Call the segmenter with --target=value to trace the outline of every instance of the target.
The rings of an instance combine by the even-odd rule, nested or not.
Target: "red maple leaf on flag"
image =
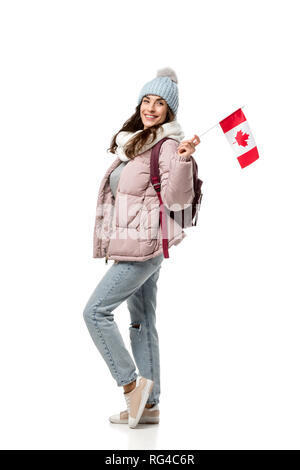
[[[239,130],[236,135],[235,138],[238,144],[244,147],[246,147],[248,145],[247,141],[249,137],[249,134],[245,133],[244,133],[240,130]]]

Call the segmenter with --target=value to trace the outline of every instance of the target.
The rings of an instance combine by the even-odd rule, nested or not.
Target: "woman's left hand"
[[[199,144],[200,142],[200,138],[196,135],[194,135],[193,139],[186,140],[181,142],[180,143],[178,147],[177,152],[180,156],[183,156],[187,159],[189,159],[191,155],[195,152],[195,146]]]

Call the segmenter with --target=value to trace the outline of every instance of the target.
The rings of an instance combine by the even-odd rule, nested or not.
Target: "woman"
[[[158,333],[155,327],[157,284],[163,259],[162,239],[159,223],[159,200],[150,180],[150,162],[151,148],[165,136],[171,138],[161,145],[159,157],[159,167],[161,182],[161,196],[165,206],[170,210],[175,203],[178,211],[186,204],[191,204],[194,196],[192,163],[190,157],[200,140],[198,136],[191,140],[181,141],[184,135],[176,118],[178,103],[177,77],[172,69],[167,68],[158,71],[156,78],[145,84],[140,93],[135,113],[125,123],[122,128],[112,139],[110,152],[118,155],[103,177],[98,195],[94,233],[93,257],[115,260],[92,294],[84,310],[84,319],[93,341],[101,354],[118,386],[123,386],[127,410],[110,417],[110,421],[116,423],[128,423],[132,429],[139,423],[159,422],[160,371]],[[129,328],[132,351],[140,376],[136,372],[136,366],[125,346],[114,318],[113,310],[126,300],[132,321]],[[180,225],[168,217],[168,246],[177,245],[186,235]]]

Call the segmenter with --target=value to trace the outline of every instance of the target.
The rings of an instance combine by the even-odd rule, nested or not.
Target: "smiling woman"
[[[176,118],[178,103],[177,77],[171,69],[158,70],[157,77],[145,84],[140,93],[135,113],[126,121],[121,129],[113,138],[109,150],[117,157],[103,177],[98,194],[94,232],[94,258],[119,261],[111,266],[92,294],[84,310],[84,318],[89,332],[118,386],[124,387],[124,396],[127,406],[126,410],[110,417],[111,423],[128,423],[130,427],[136,427],[138,422],[159,423],[160,370],[158,334],[156,328],[156,307],[157,283],[164,256],[161,230],[159,226],[159,202],[150,177],[151,152],[154,145],[162,140],[159,154],[160,196],[167,206],[191,204],[194,196],[192,159],[188,159],[194,149],[194,145],[182,143],[184,134]],[[135,363],[126,348],[114,319],[113,311],[126,300],[130,315],[130,340]],[[179,244],[186,235],[181,226],[170,217],[168,247]],[[136,365],[140,374],[138,378]]]

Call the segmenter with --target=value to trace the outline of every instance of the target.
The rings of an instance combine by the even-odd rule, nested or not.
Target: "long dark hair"
[[[139,133],[125,146],[124,151],[126,156],[131,159],[138,155],[145,143],[152,143],[156,138],[158,129],[165,123],[173,121],[175,118],[174,114],[167,104],[167,114],[164,123],[160,123],[149,127],[144,130],[144,125],[140,116],[140,112],[141,102],[136,108],[135,113],[124,123],[122,127],[113,137],[111,141],[110,148],[106,149],[115,155],[117,147],[116,139],[117,135],[122,131],[135,132],[139,130],[143,131]],[[152,140],[148,141],[148,140],[152,135]]]

